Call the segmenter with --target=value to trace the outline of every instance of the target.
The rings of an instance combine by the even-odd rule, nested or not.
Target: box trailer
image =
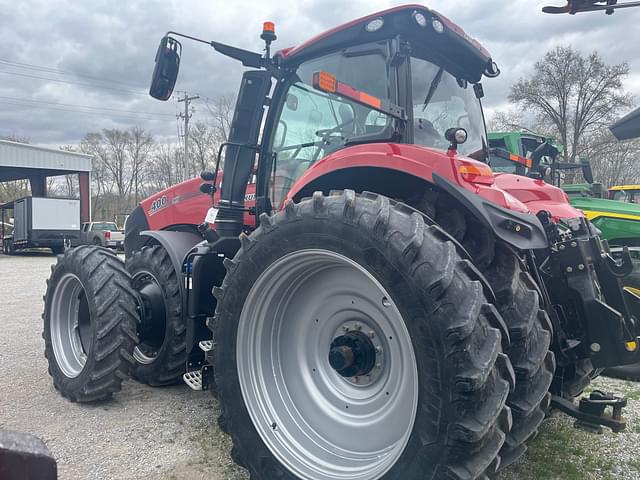
[[[65,245],[78,244],[80,237],[80,200],[76,199],[40,197],[25,197],[1,206],[4,214],[4,210],[13,210],[13,235],[3,235],[3,248],[5,254],[11,254],[18,250],[28,248],[49,248],[55,253],[63,253]]]

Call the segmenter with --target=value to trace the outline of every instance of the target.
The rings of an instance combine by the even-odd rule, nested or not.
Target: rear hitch
[[[628,276],[633,270],[633,264],[632,260],[631,255],[627,246],[623,246],[621,254],[621,262],[619,263],[610,255],[607,253],[603,253],[602,255],[606,265],[612,275],[616,277],[621,278]]]
[[[622,416],[622,409],[627,406],[627,399],[623,397],[619,397],[612,394],[603,392],[599,390],[594,390],[587,399],[587,397],[580,398],[579,405],[568,399],[557,396],[552,396],[551,406],[572,417],[576,418],[575,427],[585,430],[589,432],[599,434],[603,432],[602,426],[609,428],[615,433],[619,433],[625,430],[627,422]],[[612,407],[611,414],[606,413],[607,407]]]

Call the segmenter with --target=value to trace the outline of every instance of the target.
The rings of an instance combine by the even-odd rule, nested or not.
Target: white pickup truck
[[[82,224],[81,231],[81,244],[95,245],[117,249],[123,249],[124,233],[119,230],[115,222],[87,222]]]

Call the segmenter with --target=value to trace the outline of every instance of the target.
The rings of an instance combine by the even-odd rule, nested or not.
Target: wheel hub
[[[366,335],[359,331],[351,331],[336,338],[335,338],[331,345],[329,356],[329,362],[332,368],[338,372],[342,377],[351,377],[365,375],[371,372],[375,365],[376,357],[375,347],[372,341]]]
[[[153,361],[164,342],[166,326],[166,307],[161,284],[156,277],[149,272],[141,271],[134,275],[132,279],[132,287],[137,291],[139,300],[138,309],[139,317],[138,334],[141,343],[135,347],[134,356],[139,363],[148,364]]]

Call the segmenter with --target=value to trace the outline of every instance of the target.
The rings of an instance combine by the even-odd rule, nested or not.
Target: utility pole
[[[197,95],[195,95],[190,97],[186,91],[184,97],[178,99],[178,102],[184,102],[185,106],[184,113],[180,112],[177,116],[178,119],[184,119],[184,148],[183,165],[184,169],[183,174],[183,179],[186,179],[189,156],[188,138],[189,134],[189,121],[192,115],[189,111],[189,105],[192,100],[201,98]]]

